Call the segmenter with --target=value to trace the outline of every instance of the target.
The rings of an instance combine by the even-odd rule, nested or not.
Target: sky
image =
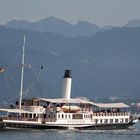
[[[0,0],[0,24],[4,24],[9,21],[13,19],[22,20],[27,20],[32,22],[52,16],[65,20],[73,24],[80,20],[84,20],[94,24],[97,24],[99,26],[105,26],[110,25],[117,26],[121,26],[127,23],[128,20],[139,19],[140,19],[140,0]]]

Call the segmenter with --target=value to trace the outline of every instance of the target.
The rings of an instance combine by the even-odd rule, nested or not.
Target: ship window
[[[28,117],[28,113],[25,113],[25,117]]]
[[[69,113],[69,118],[71,118],[71,117]]]
[[[115,123],[118,123],[118,119],[115,119]]]
[[[65,118],[67,118],[67,114],[65,114]]]
[[[128,119],[125,119],[126,124],[128,121]]]
[[[32,118],[32,114],[29,114],[29,118]]]
[[[113,119],[110,119],[110,123],[113,123]]]
[[[33,117],[36,118],[36,114],[34,114]]]
[[[83,119],[83,115],[81,114],[73,114],[72,117],[72,119]]]
[[[101,118],[100,123],[102,123],[102,119]]]
[[[108,123],[108,119],[106,119],[105,118],[104,123]]]
[[[62,113],[62,118],[64,118],[64,115]]]
[[[58,118],[60,118],[60,114],[58,114]]]

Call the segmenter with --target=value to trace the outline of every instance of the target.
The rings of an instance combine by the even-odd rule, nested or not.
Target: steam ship
[[[40,98],[22,99],[23,87],[24,64],[25,41],[25,37],[24,35],[23,49],[22,62],[21,83],[20,96],[19,103],[14,105],[16,106],[15,107],[9,108],[0,108],[0,112],[5,112],[6,114],[0,116],[0,127],[3,128],[26,128],[49,129],[70,129],[89,130],[93,130],[122,129],[126,129],[130,126],[137,122],[137,120],[133,117],[129,111],[129,106],[123,103],[96,103],[87,99],[88,98],[71,98],[71,89],[72,81],[71,70],[65,70],[64,76],[63,79],[63,85],[62,98],[52,98],[54,99],[46,98]]]

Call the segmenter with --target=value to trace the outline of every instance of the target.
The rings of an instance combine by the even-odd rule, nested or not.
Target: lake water
[[[64,140],[140,140],[140,122],[136,124],[129,130],[109,130],[105,131],[93,130],[88,131],[82,130],[76,131],[78,130],[44,130],[26,129],[16,129],[4,130],[0,130],[0,140],[57,140],[55,139]]]

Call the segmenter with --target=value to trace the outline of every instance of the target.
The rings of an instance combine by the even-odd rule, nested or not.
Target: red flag
[[[0,73],[4,72],[4,68],[2,67],[0,67]]]

